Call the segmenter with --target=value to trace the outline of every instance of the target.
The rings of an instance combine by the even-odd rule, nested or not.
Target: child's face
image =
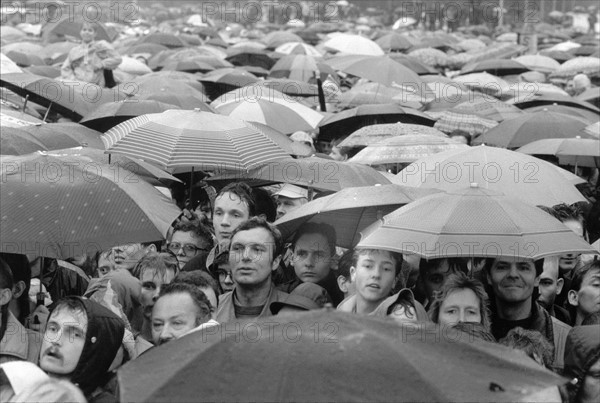
[[[396,262],[389,251],[380,250],[360,255],[355,266],[350,269],[351,277],[352,281],[355,285],[357,294],[361,296],[364,300],[372,302],[378,302],[388,297],[394,285],[396,270],[395,271]]]

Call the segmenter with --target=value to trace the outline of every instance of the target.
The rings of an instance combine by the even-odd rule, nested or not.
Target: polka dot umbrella
[[[135,174],[118,166],[103,164],[83,156],[61,156],[37,152],[23,156],[1,156],[2,191],[0,197],[0,251],[11,253],[34,253],[40,256],[61,259],[108,249],[114,246],[134,242],[150,242],[164,239],[171,224],[180,215],[180,210],[165,196]]]

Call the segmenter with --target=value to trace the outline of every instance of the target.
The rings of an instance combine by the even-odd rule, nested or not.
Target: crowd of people
[[[291,236],[284,238],[276,223],[288,214],[325,195],[292,183],[254,187],[241,180],[214,187],[207,175],[189,187],[176,184],[171,195],[182,211],[164,238],[142,243],[136,240],[88,255],[62,258],[0,252],[0,401],[109,402],[120,400],[117,370],[142,356],[152,354],[164,344],[228,323],[262,321],[272,317],[291,322],[299,312],[323,309],[374,317],[403,326],[419,326],[428,322],[470,333],[476,342],[494,343],[522,352],[542,368],[568,378],[562,385],[545,391],[540,401],[578,403],[600,401],[600,260],[598,254],[559,254],[535,260],[523,257],[442,257],[427,259],[411,253],[402,254],[382,248],[341,248],[334,226],[313,219],[299,226]],[[81,43],[69,50],[60,70],[61,79],[89,82],[106,88],[114,85],[113,71],[122,63],[122,56],[106,41],[96,41],[98,24],[86,22],[81,26]],[[589,202],[538,206],[590,244],[599,241],[598,169],[587,169]],[[343,162],[353,157],[360,149],[341,145],[342,138],[320,142],[317,134],[298,131],[289,138],[310,148],[312,155]],[[577,95],[593,87],[589,77],[580,73],[564,84],[568,93]],[[473,135],[457,129],[449,136],[469,146]],[[346,76],[346,81],[352,85],[359,78]]]

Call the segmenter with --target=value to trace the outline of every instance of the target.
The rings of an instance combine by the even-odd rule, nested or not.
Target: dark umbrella
[[[79,38],[81,29],[84,22],[85,22],[83,18],[77,18],[74,22],[72,14],[70,17],[65,15],[65,17],[56,22],[52,21],[48,21],[42,28],[42,37],[47,38],[52,35],[63,36],[70,36],[75,38]],[[113,30],[108,29],[102,24],[97,24],[96,35],[96,40],[104,40],[110,42],[114,40],[118,33]]]
[[[375,105],[362,105],[356,108],[350,109],[325,118],[319,123],[319,139],[326,141],[345,136],[365,126],[386,123],[395,123],[400,122],[404,123],[419,124],[431,127],[434,125],[435,121],[423,113],[413,109],[400,106],[396,104],[379,104]]]
[[[586,109],[596,113],[600,114],[600,109],[589,103],[568,96],[554,95],[545,95],[541,96],[531,97],[521,102],[515,102],[514,105],[521,109],[525,109],[537,106],[546,105],[551,105],[556,104],[569,106],[577,108]]]
[[[352,402],[507,401],[527,400],[527,395],[568,381],[543,368],[520,352],[499,345],[476,340],[457,330],[429,324],[405,327],[380,318],[323,309],[315,311],[282,315],[253,323],[224,324],[193,333],[154,349],[119,369],[120,400],[134,402],[185,401],[270,401]]]
[[[462,68],[460,72],[462,74],[467,74],[479,72],[486,72],[493,75],[498,76],[515,75],[530,71],[528,67],[516,61],[509,59],[490,59],[488,60],[478,61],[473,63],[469,63]]]
[[[79,123],[52,123],[41,125],[23,126],[21,130],[26,131],[34,137],[49,150],[56,150],[75,147],[88,147],[101,150],[104,150],[104,144],[101,139],[101,133],[97,131],[87,128]]]
[[[246,46],[242,47],[231,48],[227,50],[227,54],[226,60],[237,66],[252,66],[259,67],[270,70],[276,62],[275,60],[268,55],[268,51],[251,47]]]

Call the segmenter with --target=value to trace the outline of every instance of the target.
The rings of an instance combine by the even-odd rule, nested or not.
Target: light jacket
[[[61,68],[61,78],[65,80],[74,80],[92,83],[103,87],[105,84],[103,70],[105,69],[112,70],[116,68],[121,64],[122,60],[121,56],[112,47],[107,41],[98,41],[87,44],[81,44],[71,49]]]
[[[37,365],[39,360],[39,354],[43,338],[42,334],[26,328],[22,325],[10,311],[8,311],[7,325],[5,333],[0,343],[0,363],[17,360],[21,360],[28,361]]]
[[[220,323],[232,322],[238,320],[235,315],[234,300],[234,294],[236,290],[235,288],[234,290],[224,294],[219,297],[219,306],[216,320]],[[271,286],[267,300],[261,312],[257,317],[258,318],[273,316],[270,309],[271,303],[283,301],[290,295],[279,290],[271,283]]]

